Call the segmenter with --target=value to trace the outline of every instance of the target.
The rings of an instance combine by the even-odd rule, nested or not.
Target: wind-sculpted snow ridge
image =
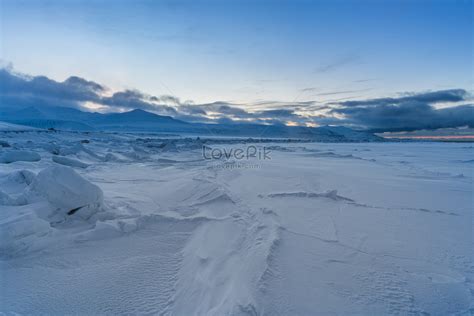
[[[163,314],[172,314],[187,315],[191,314],[206,315],[239,315],[243,314],[254,315],[262,314],[262,307],[257,304],[257,297],[263,283],[264,276],[269,272],[268,259],[272,254],[272,250],[279,240],[278,227],[274,219],[262,212],[256,212],[249,210],[243,205],[241,214],[233,213],[229,219],[219,222],[208,222],[198,228],[183,250],[183,262],[176,285],[176,291]]]
[[[337,190],[331,190],[323,193],[305,192],[298,192],[280,193],[276,193],[270,194],[267,196],[272,197],[302,197],[315,198],[319,198],[321,197],[331,199],[335,201],[341,201],[339,200],[353,202],[353,200],[349,198],[341,196],[337,194]]]
[[[39,155],[41,159],[0,164],[0,313],[52,315],[150,315],[468,315],[474,309],[474,275],[472,229],[472,165],[472,149],[464,144],[416,143],[319,143],[290,139],[220,138],[175,137],[152,134],[44,131],[1,133],[0,154],[10,151],[27,151]],[[272,159],[260,160],[204,159],[202,147],[232,149],[248,146],[269,147]],[[246,168],[246,164],[259,164],[259,169]]]
[[[350,198],[342,196],[337,194],[337,190],[330,190],[324,193],[306,192],[290,192],[274,193],[266,195],[271,198],[321,198],[325,198],[330,199],[334,201],[343,201],[348,204],[360,207],[377,209],[394,211],[396,210],[400,210],[415,211],[433,213],[449,215],[454,216],[460,216],[456,213],[451,211],[446,211],[435,209],[418,208],[402,207],[388,207],[359,203]]]
[[[377,160],[373,159],[367,159],[356,156],[352,154],[338,154],[331,151],[323,152],[317,151],[313,151],[305,150],[311,152],[309,155],[310,156],[318,158],[329,158],[348,159],[366,160],[369,161],[374,162]]]

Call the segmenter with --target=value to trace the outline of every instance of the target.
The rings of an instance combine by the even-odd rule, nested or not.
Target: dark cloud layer
[[[386,105],[401,104],[411,102],[420,102],[428,104],[432,104],[444,102],[456,102],[465,100],[467,96],[467,92],[462,89],[452,89],[448,90],[442,90],[438,91],[414,94],[409,95],[396,98],[381,98],[365,100],[349,101],[338,103],[344,106],[350,107],[355,106],[375,106]]]
[[[439,103],[449,103],[463,101],[467,100],[468,93],[465,90],[457,89],[447,90],[416,94],[396,98],[385,98],[355,101],[348,101],[339,103],[340,107],[332,109],[331,113],[343,114],[344,118],[339,120],[339,123],[369,129],[375,131],[409,131],[423,129],[433,129],[465,126],[474,127],[474,106],[470,104],[461,105],[437,109],[433,105]]]
[[[100,105],[110,107],[111,110],[118,109],[124,110],[139,109],[158,112],[165,114],[176,114],[175,109],[165,104],[161,104],[156,101],[162,100],[155,97],[148,96],[138,91],[128,90],[117,92],[110,96],[104,96],[103,93],[107,91],[107,88],[95,82],[72,76],[62,82],[55,81],[43,76],[39,76],[31,77],[13,73],[5,69],[0,69],[0,99],[3,105],[12,107],[47,106],[57,106],[70,107],[82,109],[85,102],[91,102]],[[169,96],[164,96],[167,101],[171,100]]]
[[[141,109],[193,122],[210,122],[231,124],[242,123],[286,124],[290,122],[303,125],[309,123],[343,125],[376,131],[407,131],[411,130],[466,126],[474,127],[474,106],[464,104],[458,106],[458,102],[465,103],[469,96],[465,90],[455,89],[403,95],[397,98],[382,98],[362,100],[347,100],[330,103],[323,103],[314,101],[292,102],[267,101],[250,104],[237,104],[221,101],[203,104],[194,104],[190,102],[181,102],[178,97],[169,95],[155,96],[148,95],[136,90],[125,90],[110,94],[108,88],[98,83],[73,76],[62,82],[58,82],[43,76],[30,76],[14,73],[8,69],[0,69],[0,109],[10,108],[19,109],[32,106],[37,107],[58,106],[82,109],[89,103],[101,106],[108,111],[123,111],[135,109]],[[444,109],[438,109],[434,106],[443,102]],[[252,111],[244,109],[252,107]]]

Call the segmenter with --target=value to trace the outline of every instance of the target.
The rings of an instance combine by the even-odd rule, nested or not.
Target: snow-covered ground
[[[463,143],[331,143],[267,142],[238,140],[164,139],[150,135],[47,132],[0,133],[0,155],[7,158],[0,165],[0,311],[7,314],[82,315],[112,314],[215,315],[419,315],[471,315],[474,311],[473,218],[473,145]],[[269,157],[205,159],[202,146],[207,154],[239,149],[266,150]]]

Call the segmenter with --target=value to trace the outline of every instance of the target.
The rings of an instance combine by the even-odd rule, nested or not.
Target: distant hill
[[[0,131],[3,132],[13,132],[30,131],[34,131],[41,130],[33,127],[15,124],[5,122],[1,122],[0,120]],[[1,144],[0,147],[2,147]]]
[[[314,128],[299,126],[248,124],[216,124],[190,123],[175,119],[169,116],[164,116],[138,109],[120,113],[106,113],[86,112],[71,108],[61,107],[31,107],[18,109],[10,108],[0,109],[0,121],[45,129],[50,128],[61,130],[94,131],[116,131],[172,133],[193,135],[214,136],[260,137],[273,138],[303,138],[319,141],[338,142],[361,141],[381,141],[382,138],[366,131],[356,131],[349,128],[327,126]]]
[[[191,124],[178,120],[172,118],[172,117],[159,115],[139,109],[136,109],[128,112],[97,115],[90,119],[90,121],[96,128],[108,130],[123,130],[146,131],[165,131],[163,132],[174,131],[189,128]]]

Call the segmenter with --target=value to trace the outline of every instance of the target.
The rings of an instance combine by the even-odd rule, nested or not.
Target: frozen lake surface
[[[369,315],[469,315],[474,313],[473,218],[473,145],[469,143],[334,143],[256,142],[241,140],[163,139],[150,135],[42,132],[1,133],[0,162],[0,313],[61,315],[70,314],[256,315]],[[204,159],[203,146],[211,153],[254,147],[268,152],[269,159],[251,157],[247,159]]]

